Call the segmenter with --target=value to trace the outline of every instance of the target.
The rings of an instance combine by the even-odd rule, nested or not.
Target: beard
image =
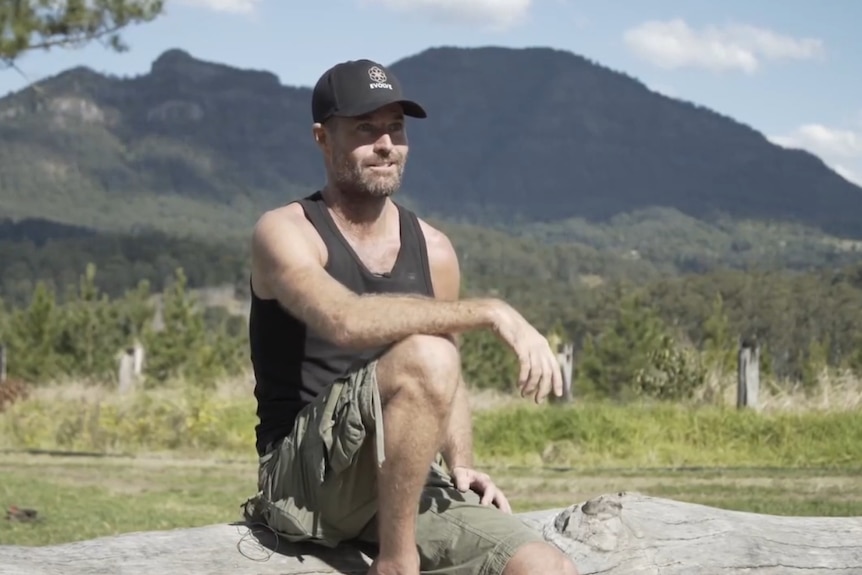
[[[393,153],[386,156],[376,156],[372,159],[367,161],[356,161],[346,154],[338,153],[333,159],[334,182],[339,189],[348,196],[355,197],[385,198],[394,195],[400,188],[406,161],[406,155]],[[382,173],[377,173],[368,167],[387,162],[392,162],[392,170]]]

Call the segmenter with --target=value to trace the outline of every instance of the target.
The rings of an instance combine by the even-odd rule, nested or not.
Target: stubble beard
[[[395,171],[391,174],[376,174],[371,170],[363,167],[360,163],[353,161],[347,155],[339,155],[333,163],[335,169],[334,180],[339,190],[343,193],[356,199],[367,198],[385,198],[394,195],[400,188],[405,166],[406,156],[394,155],[381,159],[394,162]]]

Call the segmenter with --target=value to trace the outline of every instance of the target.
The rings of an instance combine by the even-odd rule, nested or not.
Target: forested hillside
[[[465,218],[475,224],[546,223],[575,218],[601,223],[612,217],[655,207],[670,209],[711,224],[718,218],[797,224],[838,236],[862,237],[862,191],[806,152],[782,149],[751,128],[705,108],[654,93],[638,81],[571,53],[547,49],[433,48],[392,64],[411,94],[425,103],[431,116],[409,126],[413,149],[405,189],[411,203],[440,218]],[[310,138],[310,88],[283,85],[270,72],[240,69],[200,60],[181,50],[169,50],[154,61],[150,73],[132,78],[109,77],[78,67],[0,101],[0,207],[7,216],[44,218],[103,229],[149,228],[198,234],[211,232],[243,234],[259,211],[319,186],[322,174],[318,154]]]
[[[547,333],[555,331],[576,344],[579,389],[619,397],[661,377],[697,384],[710,369],[730,370],[741,337],[761,341],[766,374],[812,383],[823,369],[859,369],[862,359],[862,242],[862,192],[807,153],[780,149],[750,128],[714,112],[650,92],[640,82],[569,53],[543,49],[438,49],[429,50],[392,65],[413,94],[427,104],[432,117],[409,126],[414,150],[401,200],[450,234],[461,258],[467,295],[496,295],[512,302]],[[261,211],[309,192],[322,182],[320,160],[309,139],[309,88],[282,86],[273,74],[202,61],[173,49],[157,59],[148,75],[115,79],[79,67],[0,101],[0,299],[0,340],[8,342],[10,374],[31,380],[112,373],[113,354],[95,359],[96,349],[119,349],[142,337],[153,349],[155,382],[202,367],[230,373],[247,368],[242,312],[247,304],[249,231]],[[466,346],[467,368],[476,386],[499,386],[512,357],[485,335],[471,335]],[[192,294],[223,285],[230,300],[203,310],[192,303]],[[199,350],[186,358],[171,351],[175,346]],[[91,335],[88,344],[77,340],[82,331]],[[169,326],[157,338],[154,324]]]

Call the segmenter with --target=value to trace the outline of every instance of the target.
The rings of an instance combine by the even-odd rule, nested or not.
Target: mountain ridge
[[[862,208],[862,191],[809,152],[782,148],[750,126],[709,108],[654,92],[637,79],[570,52],[546,47],[523,48],[442,46],[430,48],[390,63],[409,93],[429,109],[429,119],[409,123],[412,148],[401,199],[430,216],[508,228],[578,219],[601,223],[621,214],[662,206],[708,222],[727,217],[803,224],[833,235],[862,238],[862,223],[851,215]],[[285,85],[272,72],[201,60],[181,48],[161,52],[146,73],[126,78],[105,75],[86,67],[72,68],[40,83],[38,90],[23,90],[0,99],[0,191],[0,210],[13,217],[41,217],[98,228],[125,223],[196,234],[216,225],[226,230],[247,228],[259,212],[311,191],[322,182],[323,169],[310,137],[310,87]]]

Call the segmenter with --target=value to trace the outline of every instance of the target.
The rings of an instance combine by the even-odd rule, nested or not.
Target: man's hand
[[[563,380],[561,366],[556,354],[556,350],[552,350],[547,339],[531,325],[515,309],[501,301],[494,325],[494,331],[517,355],[520,365],[519,382],[522,398],[534,392],[536,404],[542,402],[551,391],[559,398],[563,393]]]
[[[451,471],[453,482],[456,488],[461,492],[465,492],[469,489],[480,495],[482,505],[494,505],[502,511],[511,515],[512,510],[508,501],[501,490],[494,484],[489,475],[477,471],[473,469],[461,466],[456,466]]]

